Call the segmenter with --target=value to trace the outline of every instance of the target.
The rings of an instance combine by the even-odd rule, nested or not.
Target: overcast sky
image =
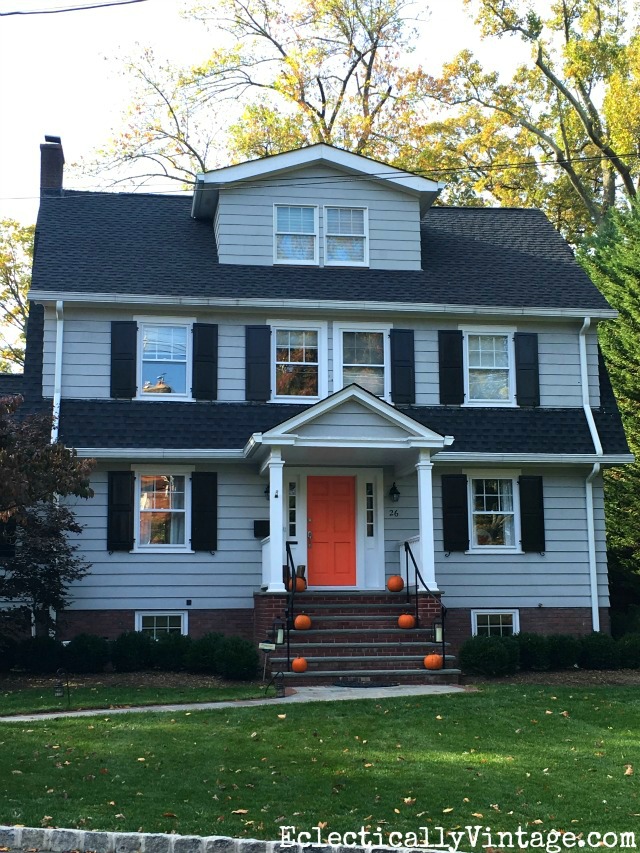
[[[35,221],[38,201],[39,145],[45,134],[61,135],[67,163],[71,163],[104,144],[121,125],[123,112],[131,99],[129,85],[114,57],[134,51],[136,44],[153,47],[155,54],[187,65],[205,57],[213,36],[199,24],[182,20],[179,15],[183,0],[147,0],[133,5],[55,14],[0,16],[0,218],[12,217],[26,224]],[[420,47],[415,59],[433,73],[464,46],[480,52],[484,61],[505,65],[516,55],[516,44],[505,39],[493,45],[480,47],[472,24],[463,10],[463,0],[420,0],[415,7],[430,13],[421,29]],[[89,0],[0,0],[0,12],[53,9],[85,4]]]

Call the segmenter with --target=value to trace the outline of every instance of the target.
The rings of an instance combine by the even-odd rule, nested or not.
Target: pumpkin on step
[[[305,614],[300,614],[295,617],[294,622],[294,628],[297,630],[308,630],[311,626],[312,622],[309,616]]]
[[[410,614],[401,614],[398,619],[398,627],[402,629],[411,629],[415,627],[416,623],[415,617]]]
[[[387,583],[387,587],[390,592],[399,592],[403,590],[404,586],[404,581],[400,575],[393,575],[389,577]]]
[[[424,665],[427,670],[439,670],[443,668],[443,656],[436,654],[430,654],[424,657]]]
[[[293,659],[291,663],[291,668],[293,672],[298,673],[303,673],[307,671],[308,665],[307,660],[303,657],[298,657]]]
[[[305,590],[307,586],[306,580],[301,577],[295,577],[295,592],[301,592]],[[292,581],[290,578],[287,584],[288,591],[292,591]]]

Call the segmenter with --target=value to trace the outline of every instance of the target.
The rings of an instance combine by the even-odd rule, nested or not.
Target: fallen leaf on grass
[[[416,798],[407,797],[403,799],[403,802],[408,805],[412,805],[416,803]]]
[[[472,813],[472,816],[476,818],[482,818],[485,816],[481,813],[477,812],[476,813]]]
[[[234,810],[230,813],[235,814],[239,814],[241,815],[248,814],[249,809],[236,809],[238,810]]]
[[[624,775],[627,776],[632,776],[634,773],[633,766],[630,764],[626,764],[625,767]]]
[[[443,813],[448,814],[446,813],[450,813],[454,811],[454,808],[452,807],[448,807],[444,809],[443,808]]]
[[[279,719],[286,719],[287,714],[278,714],[277,717]]]
[[[163,817],[170,818],[177,818],[177,816],[175,813],[171,812],[165,812],[164,814],[163,812]]]

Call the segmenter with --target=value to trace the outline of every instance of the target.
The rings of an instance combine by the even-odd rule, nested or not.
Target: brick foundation
[[[537,633],[545,635],[556,634],[566,634],[579,636],[592,633],[591,608],[535,608],[512,608],[519,611],[520,631],[524,633]],[[452,608],[447,611],[446,620],[446,639],[455,653],[462,643],[471,636],[471,608]],[[610,633],[609,608],[600,608],[600,630],[605,633]],[[486,610],[491,610],[491,608],[480,608]]]
[[[135,610],[70,610],[58,615],[58,639],[68,640],[81,633],[87,633],[113,639],[121,634],[135,629]],[[188,610],[188,629],[190,637],[197,638],[209,632],[218,632],[228,635],[241,636],[252,641],[254,613],[250,607],[240,609],[198,610]]]

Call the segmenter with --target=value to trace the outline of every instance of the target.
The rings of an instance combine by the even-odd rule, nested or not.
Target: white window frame
[[[142,632],[142,621],[143,617],[172,617],[179,616],[181,619],[181,635],[188,635],[188,611],[179,611],[163,610],[161,611],[149,610],[135,612],[135,632]],[[161,632],[164,634],[169,632]]]
[[[192,487],[191,478],[194,467],[176,467],[160,463],[156,465],[132,466],[135,475],[134,492],[134,547],[132,553],[176,554],[195,553],[191,548],[191,495]],[[185,492],[184,496],[185,504],[184,512],[185,524],[185,541],[183,545],[140,545],[140,515],[141,475],[185,476]]]
[[[473,636],[478,636],[478,630],[477,619],[478,615],[511,615],[513,628],[512,635],[498,635],[501,636],[511,636],[520,633],[519,613],[519,609],[503,608],[484,608],[480,609],[471,609],[471,627]],[[497,635],[488,635],[491,636],[499,636]]]
[[[316,402],[328,396],[328,327],[326,322],[309,323],[305,321],[299,322],[288,320],[266,320],[271,329],[271,349],[270,360],[272,399],[275,402],[295,403]],[[318,394],[314,396],[292,395],[278,395],[276,389],[276,366],[277,330],[296,331],[315,331],[318,335]]]
[[[464,472],[467,477],[469,549],[466,553],[479,554],[517,554],[522,553],[521,540],[521,519],[518,481],[521,472],[512,470],[505,471],[485,470],[468,470]],[[473,503],[474,497],[473,480],[484,479],[508,480],[512,482],[514,528],[514,545],[500,545],[484,546],[474,544],[473,526],[474,522],[474,514]]]
[[[343,362],[343,332],[383,332],[384,362],[384,393],[379,397],[389,403],[391,399],[390,354],[390,331],[394,326],[390,324],[361,323],[335,323],[333,329],[333,353],[334,357],[333,372],[334,379],[333,384],[333,391],[337,392],[344,387]]]
[[[319,266],[319,218],[318,205],[293,203],[275,203],[273,206],[273,263],[279,265],[296,265]],[[279,233],[287,234],[295,232],[278,232],[277,225],[277,209],[282,207],[293,208],[308,208],[314,210],[314,231],[313,235],[301,235],[303,236],[314,236],[314,255],[313,260],[286,259],[278,258],[277,253],[277,237]]]
[[[462,326],[458,328],[463,332],[464,396],[464,406],[473,407],[516,407],[515,358],[515,346],[514,341],[515,329],[502,327]],[[504,400],[472,400],[470,396],[469,335],[489,335],[506,337],[507,341],[508,367],[508,397]]]
[[[369,267],[369,223],[368,208],[361,206],[330,204],[323,207],[323,240],[324,262],[324,266],[353,267]],[[338,261],[329,261],[328,256],[327,245],[329,236],[349,236],[362,237],[364,240],[364,260],[351,262],[342,260]],[[352,210],[362,210],[364,214],[363,220],[364,231],[363,235],[339,235],[329,234],[328,223],[328,210],[335,210],[343,209]]]
[[[193,324],[197,322],[195,318],[173,318],[150,316],[137,316],[133,318],[138,327],[137,337],[136,366],[136,375],[137,391],[136,400],[146,400],[165,401],[169,400],[192,401],[193,347]],[[142,376],[144,329],[144,325],[155,326],[178,326],[186,328],[187,334],[186,338],[185,393],[168,393],[164,394],[144,393]]]

